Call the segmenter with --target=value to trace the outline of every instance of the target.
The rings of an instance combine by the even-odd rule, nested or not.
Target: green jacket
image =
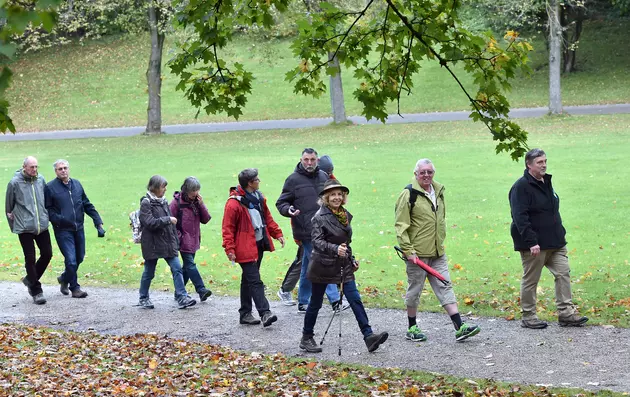
[[[12,220],[7,217],[8,222],[12,232],[16,234],[31,233],[37,235],[47,230],[49,225],[48,213],[45,207],[44,189],[46,184],[43,176],[39,175],[35,177],[31,177],[24,174],[22,170],[17,170],[7,187],[5,205],[5,214],[11,213],[14,216]]]
[[[435,210],[428,193],[414,179],[411,186],[419,192],[411,214],[409,201],[410,193],[408,189],[404,189],[398,197],[395,208],[396,223],[395,227],[398,243],[406,255],[415,254],[420,257],[438,257],[444,255],[444,242],[446,235],[445,215],[444,186],[434,181],[432,185],[436,193],[437,208]]]

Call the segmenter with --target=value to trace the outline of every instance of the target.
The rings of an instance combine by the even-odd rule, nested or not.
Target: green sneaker
[[[426,335],[419,329],[417,325],[413,325],[413,326],[409,328],[406,334],[406,338],[407,340],[418,341],[423,342],[421,341],[426,341],[427,339]]]
[[[478,326],[470,324],[470,325],[464,322],[461,326],[456,332],[456,341],[460,342],[468,338],[478,334],[480,332],[480,328]]]

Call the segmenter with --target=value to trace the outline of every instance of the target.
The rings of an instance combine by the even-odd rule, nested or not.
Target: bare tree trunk
[[[564,56],[564,67],[563,69],[564,73],[570,73],[576,71],[576,64],[577,46],[579,42],[583,28],[583,17],[578,13],[577,19],[575,22],[574,30],[571,38],[567,45]]]
[[[562,29],[559,18],[559,0],[550,0],[548,6],[549,34],[549,108],[550,114],[562,114],[561,86],[561,58],[562,36]]]
[[[340,66],[338,58],[335,55],[329,63],[329,66],[338,68],[338,72],[334,75],[330,76],[330,86],[329,86],[333,119],[335,124],[345,123],[347,120],[346,116],[344,98]],[[331,52],[329,56],[333,55]]]
[[[158,26],[159,17],[158,12],[154,6],[150,5],[148,9],[149,27],[151,39],[151,53],[146,75],[148,87],[148,110],[147,108],[148,121],[145,134],[150,135],[162,134],[161,125],[161,68],[163,48],[165,34],[159,31]]]

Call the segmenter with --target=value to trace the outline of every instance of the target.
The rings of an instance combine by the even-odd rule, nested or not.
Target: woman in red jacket
[[[269,303],[264,294],[264,286],[260,276],[260,266],[264,251],[274,251],[273,238],[279,241],[284,248],[285,241],[281,229],[273,219],[267,206],[266,199],[258,189],[260,182],[257,169],[249,168],[240,172],[238,176],[239,186],[230,189],[230,196],[225,206],[222,228],[223,246],[228,259],[233,262],[238,262],[242,269],[242,274],[240,291],[241,305],[239,310],[240,316],[240,324],[255,325],[262,321],[264,327],[269,326],[278,319],[269,309]],[[252,299],[255,305],[261,320],[256,319],[252,314]]]

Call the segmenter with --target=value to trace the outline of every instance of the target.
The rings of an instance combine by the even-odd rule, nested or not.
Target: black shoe
[[[303,335],[302,337],[299,345],[300,349],[304,350],[309,353],[320,353],[322,352],[322,348],[317,345],[313,337],[314,336],[307,336]]]
[[[301,314],[305,314],[306,313],[307,305],[299,304],[298,303],[297,313]]]
[[[180,309],[184,309],[188,307],[194,306],[196,303],[196,301],[187,295],[185,295],[177,299],[178,306]]]
[[[277,316],[272,313],[271,311],[266,311],[262,316],[262,322],[264,327],[268,327],[269,326],[273,323],[277,321]]]
[[[84,291],[83,292],[80,288],[73,291],[72,292],[72,297],[75,298],[86,298],[88,295],[88,293]],[[62,292],[63,294],[63,291]]]
[[[138,306],[144,309],[154,309],[154,305],[148,297],[146,298],[141,298],[139,301],[139,302]]]
[[[257,325],[261,323],[261,321],[253,316],[251,312],[241,316],[240,320],[240,324],[251,325]]]
[[[23,277],[22,279],[21,277],[21,282],[26,286],[30,295],[33,296],[32,289],[31,290],[31,285],[27,277]]]
[[[64,295],[69,295],[70,293],[68,285],[68,283],[64,281],[63,280],[60,275],[59,277],[58,275],[57,280],[60,285],[60,292]]]
[[[212,294],[212,291],[209,289],[205,289],[200,292],[199,291],[200,300],[201,302],[205,302]]]
[[[42,305],[46,303],[47,302],[45,298],[44,297],[43,293],[39,293],[32,297],[35,304],[40,305]]]
[[[364,340],[369,352],[373,352],[378,349],[378,347],[388,339],[388,333],[386,332],[381,332],[383,333],[368,335]]]

